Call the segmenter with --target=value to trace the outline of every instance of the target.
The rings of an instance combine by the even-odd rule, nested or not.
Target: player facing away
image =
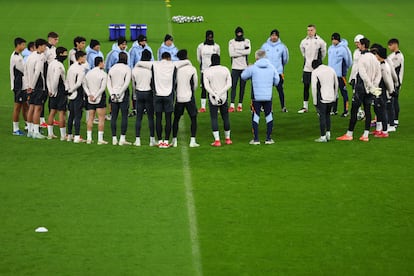
[[[220,56],[214,53],[211,57],[211,63],[210,67],[204,70],[204,76],[203,80],[206,91],[209,93],[209,104],[211,124],[214,140],[214,141],[211,145],[215,147],[220,147],[221,145],[218,123],[218,112],[220,111],[224,126],[225,138],[225,142],[228,146],[233,143],[230,137],[230,123],[228,109],[228,89],[231,88],[232,81],[230,72],[227,67],[220,65]]]
[[[310,89],[311,81],[311,74],[313,70],[312,65],[313,60],[320,59],[321,61],[325,58],[327,50],[326,49],[326,43],[320,36],[316,34],[316,26],[312,24],[307,26],[307,36],[301,41],[300,46],[300,50],[304,59],[304,63],[302,81],[304,85],[303,95],[304,95],[303,107],[297,113],[304,113],[308,112],[309,93]]]
[[[27,112],[28,110],[27,95],[23,88],[24,64],[22,53],[26,46],[26,41],[22,38],[17,37],[14,41],[15,48],[11,56],[10,61],[10,71],[11,89],[14,94],[14,103],[12,119],[12,125],[13,129],[12,134],[16,136],[24,136],[25,134],[19,127],[19,121],[20,113],[22,113],[24,120],[27,121]]]
[[[73,64],[69,67],[67,75],[67,81],[69,105],[69,113],[67,127],[68,136],[67,137],[67,141],[69,142],[73,140],[74,143],[78,143],[85,142],[80,136],[80,131],[82,115],[84,103],[84,90],[82,84],[84,80],[85,76],[85,69],[84,65],[86,61],[86,53],[82,51],[78,51],[75,55],[76,59],[76,63]],[[73,124],[75,128],[75,135],[73,138]]]
[[[211,58],[213,54],[220,55],[220,46],[214,42],[214,34],[212,30],[206,30],[205,41],[199,44],[197,48],[197,60],[200,64],[201,78],[201,107],[199,112],[206,112],[206,90],[204,86],[204,79],[203,81],[204,74],[204,70],[209,67],[210,67],[211,63]]]
[[[400,111],[399,98],[400,93],[404,75],[404,56],[399,47],[399,39],[393,38],[388,41],[388,47],[391,53],[388,57],[389,60],[391,60],[398,78],[398,84],[393,95],[392,102],[394,110],[394,122],[395,126],[399,126],[399,115]]]
[[[283,112],[288,112],[288,111],[285,105],[284,86],[284,66],[288,63],[289,59],[289,53],[287,48],[285,44],[281,41],[279,31],[275,29],[271,31],[270,36],[266,42],[262,45],[261,49],[266,52],[266,56],[277,71],[279,75],[279,79],[280,79],[279,83],[276,87],[279,95],[281,110]]]
[[[111,121],[112,140],[112,144],[115,145],[119,144],[120,146],[132,144],[126,140],[126,135],[128,123],[129,94],[129,85],[131,81],[131,70],[128,65],[128,55],[124,52],[120,52],[119,55],[118,62],[112,66],[108,73],[108,77],[107,86],[111,101],[112,116]],[[121,135],[118,144],[117,133],[117,121],[120,110],[121,112]]]
[[[169,139],[171,134],[172,124],[172,113],[174,109],[173,105],[174,97],[174,91],[176,79],[176,68],[171,60],[171,54],[165,51],[161,56],[162,60],[154,63],[152,67],[154,98],[154,106],[156,117],[156,130],[159,146],[159,148],[170,148]],[[162,121],[163,114],[165,114],[165,129],[164,138],[163,140]]]
[[[231,73],[232,77],[231,100],[229,112],[233,112],[236,110],[241,113],[242,107],[245,91],[246,81],[241,78],[241,75],[244,69],[246,69],[248,65],[248,57],[251,52],[251,45],[250,40],[244,37],[244,30],[240,27],[235,28],[235,37],[229,41],[229,54],[231,59],[232,67]],[[237,109],[235,109],[236,90],[238,81],[240,80],[239,95],[239,99]]]
[[[381,90],[379,86],[381,78],[381,69],[380,64],[374,55],[369,51],[370,41],[366,38],[360,39],[361,47],[361,56],[358,61],[357,67],[355,87],[353,97],[352,99],[351,114],[348,130],[344,135],[337,138],[337,140],[348,141],[353,140],[353,133],[357,120],[357,115],[359,107],[363,105],[365,116],[365,129],[363,134],[359,139],[360,141],[367,142],[369,141],[369,133],[371,121],[371,111],[372,95],[377,95]]]
[[[189,147],[199,147],[199,145],[196,141],[197,121],[197,108],[195,100],[195,91],[197,87],[198,83],[197,72],[195,67],[191,63],[188,59],[188,55],[187,50],[183,49],[178,52],[177,55],[180,61],[186,61],[177,69],[176,80],[176,100],[174,110],[173,132],[173,136],[172,143],[173,147],[177,147],[177,138],[179,126],[179,122],[186,109],[191,121],[191,135]]]
[[[97,144],[100,145],[108,144],[108,142],[104,140],[104,129],[106,109],[106,94],[105,92],[107,84],[107,75],[104,69],[104,63],[103,58],[99,56],[95,58],[95,68],[91,70],[86,74],[85,79],[83,83],[83,88],[85,92],[87,100],[86,103],[86,108],[89,113],[87,124],[87,138],[86,143],[90,145],[93,141],[92,137],[93,123],[96,113],[98,114],[98,140]]]
[[[266,51],[261,49],[256,51],[255,55],[256,61],[254,65],[244,70],[241,76],[244,80],[251,79],[252,81],[252,118],[253,140],[249,141],[251,145],[260,145],[259,134],[259,122],[261,109],[264,110],[267,128],[265,144],[273,144],[274,140],[272,139],[273,125],[272,102],[272,92],[273,86],[277,86],[280,81],[279,73],[271,63],[269,59],[266,58]]]
[[[66,71],[63,62],[67,59],[68,55],[67,49],[63,47],[58,47],[56,50],[56,58],[50,63],[48,67],[47,80],[47,86],[48,90],[50,111],[48,119],[48,134],[47,139],[53,139],[58,137],[53,134],[53,127],[55,115],[58,114],[60,119],[58,120],[60,132],[60,140],[62,141],[66,140],[66,126],[65,122],[66,120],[67,100],[66,77]]]
[[[346,77],[348,69],[352,66],[352,55],[350,50],[348,47],[348,43],[346,39],[342,38],[339,33],[333,33],[331,37],[332,45],[328,49],[328,66],[334,69],[337,76],[338,80],[339,89],[343,98],[343,112],[340,117],[344,117],[348,116],[348,108],[349,104],[348,99],[348,93],[346,87]],[[338,112],[338,98],[335,102],[332,108],[331,115],[336,115]]]
[[[151,72],[152,65],[150,62],[153,58],[151,52],[145,48],[141,55],[141,61],[136,64],[132,71],[132,84],[133,90],[136,95],[136,106],[137,110],[135,127],[136,133],[136,139],[134,143],[135,146],[141,146],[141,131],[142,121],[145,110],[146,110],[148,120],[148,124],[150,135],[150,139],[149,146],[156,146],[154,130],[155,129],[154,120],[154,93],[151,86],[153,80],[152,71]]]
[[[312,62],[313,71],[311,78],[311,83],[313,102],[318,111],[319,117],[320,133],[320,137],[315,140],[315,142],[329,142],[331,135],[331,122],[330,118],[331,112],[333,105],[337,99],[338,93],[338,78],[337,74],[333,68],[329,66],[322,64],[321,60],[317,59]]]
[[[43,39],[37,39],[35,42],[36,51],[28,57],[27,61],[25,65],[24,74],[24,82],[27,89],[27,93],[30,98],[29,101],[29,108],[27,117],[28,125],[28,132],[27,136],[36,139],[45,139],[46,137],[41,134],[39,130],[40,124],[40,118],[43,106],[46,99],[47,92],[46,91],[46,83],[44,71],[45,65],[44,53],[47,46],[47,41]]]

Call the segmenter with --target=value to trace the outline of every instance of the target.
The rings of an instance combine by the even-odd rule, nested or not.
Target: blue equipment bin
[[[114,41],[118,40],[119,37],[126,37],[126,25],[124,24],[110,24],[109,27],[109,39],[110,41]]]
[[[130,25],[131,41],[136,41],[140,35],[142,35],[146,36],[147,34],[147,25],[145,24],[132,24]]]

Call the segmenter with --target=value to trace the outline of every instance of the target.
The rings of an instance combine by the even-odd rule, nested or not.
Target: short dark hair
[[[103,58],[101,56],[97,56],[94,61],[95,68],[97,66],[102,62],[103,62]]]
[[[60,36],[55,32],[49,32],[47,37],[50,38],[57,38]]]
[[[177,56],[180,59],[178,60],[183,60],[187,59],[188,53],[186,49],[182,49],[178,51]]]
[[[35,47],[38,48],[38,47],[43,45],[47,45],[47,41],[45,39],[39,38],[41,39],[37,39],[35,42]]]
[[[119,37],[117,41],[117,45],[120,45],[127,42],[126,38],[124,37]]]
[[[16,47],[21,44],[24,43],[26,43],[26,40],[22,38],[18,37],[14,39],[14,46]]]
[[[84,41],[86,42],[86,39],[84,37],[79,36],[75,37],[73,41],[74,45],[75,48],[77,45],[77,43],[80,43]]]
[[[388,45],[395,44],[399,45],[399,40],[397,38],[393,38],[388,41]]]
[[[146,49],[144,49],[141,56],[141,61],[150,61],[152,57],[152,55],[150,51]]]
[[[86,56],[86,53],[83,51],[77,51],[75,54],[75,59],[77,60],[82,57]]]
[[[311,27],[316,28],[316,25],[314,24],[310,24],[306,27]]]
[[[162,59],[170,59],[171,58],[171,54],[168,52],[163,52],[161,56]]]
[[[312,68],[315,69],[319,67],[322,63],[323,62],[319,59],[315,59],[317,60],[313,60],[312,63]]]
[[[220,56],[217,54],[213,54],[211,57],[211,66],[220,65]]]
[[[28,49],[35,47],[35,42],[31,41],[30,41],[27,46]]]
[[[128,55],[124,52],[120,52],[119,54],[119,58],[118,62],[121,63],[127,64],[128,60]]]
[[[362,38],[360,41],[361,45],[364,45],[366,49],[368,49],[370,45],[370,40],[367,38]]]
[[[68,50],[64,47],[60,46],[61,47],[57,47],[56,50],[56,55],[57,57],[64,53],[64,52]]]

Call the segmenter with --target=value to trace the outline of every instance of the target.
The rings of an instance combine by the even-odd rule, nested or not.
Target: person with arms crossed
[[[21,112],[26,123],[27,119],[27,112],[28,110],[27,95],[23,88],[24,64],[23,56],[21,54],[26,46],[26,42],[23,38],[17,37],[19,38],[15,38],[14,43],[15,48],[10,58],[10,71],[11,89],[14,94],[14,103],[12,119],[12,125],[13,129],[12,134],[16,136],[25,136],[25,133],[19,129],[19,119]]]
[[[303,107],[297,113],[304,113],[308,112],[309,93],[310,89],[311,81],[311,74],[313,70],[312,65],[313,60],[318,59],[323,60],[326,55],[326,43],[320,36],[316,34],[316,25],[310,24],[307,28],[307,36],[301,41],[300,46],[300,50],[304,59],[304,63],[302,81],[304,85],[303,95],[304,95]]]
[[[264,110],[267,128],[265,144],[273,144],[274,140],[272,139],[273,125],[272,102],[272,92],[273,86],[277,86],[280,81],[279,73],[271,63],[269,59],[266,58],[266,51],[261,49],[255,52],[256,61],[254,65],[249,67],[244,70],[241,76],[243,80],[252,79],[252,128],[254,137],[250,142],[251,145],[260,145],[259,134],[259,122],[261,109]]]
[[[280,103],[282,112],[288,112],[288,111],[285,105],[284,86],[284,66],[288,63],[289,59],[289,53],[287,48],[285,44],[280,40],[279,31],[275,29],[271,31],[270,36],[266,43],[263,44],[261,48],[263,50],[266,52],[266,56],[277,71],[278,72],[280,81],[276,87],[279,95]]]
[[[230,71],[225,67],[220,64],[220,56],[214,53],[211,57],[211,63],[210,67],[205,69],[203,82],[207,92],[209,93],[209,106],[211,123],[214,141],[211,145],[215,147],[221,147],[218,123],[218,112],[220,111],[222,119],[223,119],[225,135],[225,142],[228,146],[233,143],[230,137],[230,123],[228,109],[228,89],[231,88],[232,82]]]
[[[394,110],[394,122],[395,126],[399,126],[399,112],[400,114],[399,96],[400,92],[402,83],[403,83],[404,71],[404,56],[400,49],[399,48],[399,40],[395,38],[393,38],[388,41],[388,47],[389,49],[392,53],[388,56],[388,60],[391,60],[392,63],[395,71],[397,75],[399,82],[397,86],[393,95],[392,102]]]

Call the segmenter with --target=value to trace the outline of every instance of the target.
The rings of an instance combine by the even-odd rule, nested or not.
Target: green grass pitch
[[[412,79],[414,53],[412,32],[414,4],[409,1],[271,1],[205,1],[171,0],[169,9],[163,0],[129,1],[92,0],[88,1],[24,1],[1,1],[0,105],[0,275],[414,275],[414,269],[414,137],[412,93],[414,87]],[[110,50],[112,43],[108,41],[108,23],[147,23],[149,45],[156,51],[171,25],[177,48],[187,48],[195,65],[196,46],[204,39],[206,29],[213,29],[222,50],[222,63],[229,66],[227,43],[234,35],[234,29],[239,25],[243,27],[255,50],[259,48],[274,28],[279,28],[282,40],[290,50],[290,61],[286,67],[286,103],[290,113],[281,113],[275,91],[274,106],[275,113],[274,146],[250,146],[251,132],[250,127],[249,96],[244,100],[244,112],[231,114],[233,145],[214,148],[208,146],[212,139],[208,114],[199,114],[198,140],[201,148],[187,148],[189,137],[189,121],[186,116],[179,134],[179,147],[163,150],[143,146],[139,148],[72,144],[58,141],[39,141],[11,135],[12,94],[9,85],[9,58],[13,48],[13,39],[18,35],[30,41],[54,31],[60,34],[60,44],[71,49],[73,37],[79,35],[100,40],[105,54]],[[390,37],[399,37],[405,58],[406,72],[401,97],[400,129],[388,139],[380,140],[373,138],[369,143],[335,141],[325,144],[313,143],[319,132],[315,110],[303,115],[295,113],[302,105],[301,58],[298,46],[310,23],[316,24],[318,32],[330,45],[330,34],[338,32],[350,42],[357,33],[365,34],[373,42],[385,44]],[[179,15],[204,15],[205,23],[170,25],[170,16]],[[345,133],[349,119],[336,116],[333,120],[332,134],[336,137]],[[127,139],[134,141],[134,120],[130,118]],[[35,227],[47,226],[49,233],[34,233]],[[142,139],[148,142],[148,129],[144,122]],[[356,138],[363,130],[360,122],[356,129]],[[110,141],[110,131],[107,123],[105,137]],[[86,134],[86,125],[82,124],[82,136]]]

